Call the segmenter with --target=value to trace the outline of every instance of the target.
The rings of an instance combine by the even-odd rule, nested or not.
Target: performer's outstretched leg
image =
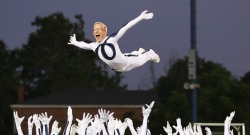
[[[151,48],[150,50],[143,53],[138,53],[139,51],[138,52],[137,50],[138,55],[132,55],[132,52],[131,55],[126,55],[126,56],[128,60],[128,64],[124,69],[124,71],[129,71],[140,66],[144,65],[146,62],[151,60],[152,61],[156,63],[159,63],[160,62],[160,58],[159,58],[158,54],[156,54]]]

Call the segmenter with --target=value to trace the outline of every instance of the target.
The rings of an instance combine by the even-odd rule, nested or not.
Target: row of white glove
[[[132,135],[148,135],[151,133],[150,132],[147,128],[148,118],[151,112],[151,110],[154,104],[154,101],[149,105],[146,104],[146,107],[142,106],[143,121],[142,125],[135,130],[133,125],[133,121],[129,118],[125,118],[124,122],[123,122],[112,115],[115,114],[104,109],[99,109],[97,114],[92,117],[92,115],[88,113],[83,113],[83,117],[81,120],[76,118],[77,123],[79,124],[72,124],[73,118],[72,109],[69,105],[67,112],[67,117],[68,115],[66,127],[63,132],[63,135],[75,135],[76,133],[79,135],[100,135],[102,131],[102,135],[124,135],[126,128],[129,127],[129,131],[130,129]],[[35,115],[29,117],[28,120],[28,135],[32,135],[32,130],[34,124],[36,128],[36,135],[49,135],[49,124],[52,118],[52,116],[48,117],[47,112],[39,114],[33,114]],[[15,123],[18,135],[23,135],[23,132],[21,128],[21,124],[25,117],[20,118],[18,115],[18,112],[14,111],[13,113],[15,121]],[[58,121],[55,120],[52,125],[50,135],[58,135],[61,131],[61,127],[58,127]]]
[[[179,118],[176,119],[177,125],[175,126],[174,124],[173,127],[175,130],[174,134],[172,131],[172,128],[167,120],[167,126],[163,126],[164,131],[169,135],[178,135],[176,134],[183,135],[203,135],[201,126],[200,125],[196,125],[192,126],[190,122],[189,125],[183,128],[181,124],[181,119]],[[230,130],[230,128],[231,122],[235,114],[235,112],[231,112],[230,116],[227,116],[224,122],[224,135],[233,135],[233,130]],[[209,127],[205,127],[206,135],[212,135],[212,133]]]

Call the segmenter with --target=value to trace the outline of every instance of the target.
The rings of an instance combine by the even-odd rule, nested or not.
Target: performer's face
[[[106,36],[107,32],[104,26],[104,24],[100,23],[96,23],[98,24],[94,24],[93,30],[93,34],[97,42],[101,42]]]

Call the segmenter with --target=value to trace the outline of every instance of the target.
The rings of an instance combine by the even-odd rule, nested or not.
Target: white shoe
[[[138,52],[142,54],[142,53],[146,52],[144,48],[139,48]]]
[[[159,63],[160,62],[160,58],[158,54],[156,53],[151,49],[148,51],[151,52],[153,56],[152,56],[151,60],[156,63]]]

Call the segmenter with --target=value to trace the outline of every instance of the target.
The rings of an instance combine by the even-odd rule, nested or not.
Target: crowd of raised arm
[[[201,126],[199,125],[194,125],[192,126],[191,122],[190,124],[184,127],[181,124],[181,120],[182,119],[178,118],[176,120],[177,126],[173,125],[173,127],[175,130],[174,134],[172,128],[167,120],[167,126],[163,126],[164,131],[168,134],[167,135],[198,135],[203,135]],[[224,122],[224,135],[234,135],[233,132],[233,130],[230,130],[230,128],[231,122],[234,116],[235,112],[231,112],[230,116],[227,116]],[[205,129],[206,135],[212,135],[212,132],[209,127],[205,127]]]
[[[146,104],[146,107],[142,106],[143,121],[142,126],[138,128],[137,133],[133,127],[133,123],[131,119],[127,118],[123,121],[118,119],[113,116],[114,113],[101,108],[101,109],[98,110],[98,114],[97,114],[92,117],[92,115],[88,113],[83,113],[83,115],[82,119],[80,119],[76,118],[77,124],[72,124],[73,118],[72,108],[69,105],[67,112],[67,123],[63,131],[63,135],[77,135],[75,134],[82,135],[124,135],[126,129],[128,126],[132,134],[140,135],[144,135],[146,133],[150,133],[147,127],[148,118],[151,112],[151,110],[154,104],[154,101],[149,105]],[[51,128],[51,132],[49,132],[49,124],[52,118],[52,116],[48,116],[46,112],[44,113],[31,115],[28,119],[28,135],[32,135],[32,131],[33,125],[35,125],[36,133],[36,135],[58,135],[61,131],[61,127],[58,127],[58,121],[54,121]],[[20,117],[19,118],[17,110],[13,112],[15,123],[18,135],[23,135],[23,132],[21,128],[22,121],[23,121],[25,117]]]
[[[69,105],[67,112],[67,123],[63,131],[63,135],[77,135],[75,134],[82,135],[124,135],[127,128],[127,126],[129,130],[132,135],[152,135],[147,125],[149,116],[154,105],[154,100],[150,105],[146,105],[142,107],[143,122],[141,126],[135,129],[133,125],[133,121],[129,118],[125,118],[123,122],[113,116],[114,113],[104,109],[99,109],[97,114],[93,116],[88,113],[83,113],[82,119],[76,118],[77,124],[72,124],[73,118],[72,108]],[[34,114],[28,118],[28,135],[32,135],[33,124],[35,127],[36,135],[58,135],[61,131],[61,127],[58,127],[59,122],[55,120],[51,127],[51,132],[49,132],[49,126],[52,116],[48,116],[46,112],[39,114]],[[181,124],[181,119],[177,117],[176,122],[178,124],[171,127],[168,121],[166,126],[163,126],[163,129],[167,135],[203,135],[201,126],[192,126],[191,123],[188,126],[184,127]],[[230,128],[231,122],[236,112],[232,112],[229,117],[228,115],[224,122],[224,135],[233,135],[233,131]],[[23,135],[23,132],[21,128],[21,124],[25,117],[19,117],[18,112],[14,111],[13,113],[16,127],[18,135]],[[209,127],[205,127],[206,135],[213,135]],[[172,128],[173,127],[176,132],[173,132]]]

